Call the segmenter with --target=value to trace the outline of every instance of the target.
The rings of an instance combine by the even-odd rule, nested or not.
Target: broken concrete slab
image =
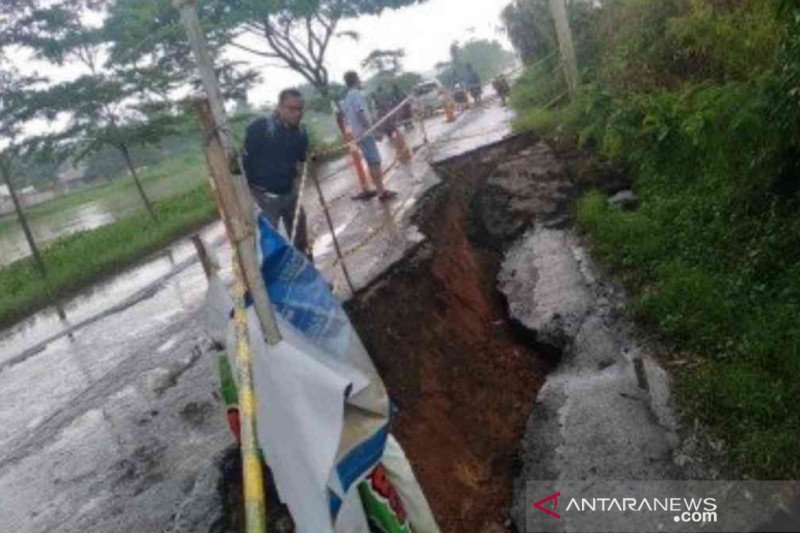
[[[433,155],[431,159],[431,164],[438,165],[468,153],[502,141],[512,135],[510,123],[516,115],[511,110],[487,103],[480,107],[467,111],[454,122],[448,130],[437,136],[429,135],[429,139],[433,146]]]
[[[535,333],[538,342],[563,353],[560,365],[551,373],[538,395],[528,423],[521,452],[523,467],[515,488],[515,502],[512,514],[518,526],[524,524],[528,503],[525,488],[527,480],[644,479],[679,479],[682,472],[673,459],[673,452],[679,444],[667,375],[652,356],[643,349],[632,334],[633,329],[616,310],[615,302],[625,296],[602,282],[577,238],[570,231],[540,228],[527,233],[506,255],[499,280],[501,290],[507,297],[511,317]]]
[[[506,255],[499,279],[500,289],[507,297],[511,317],[536,334],[539,342],[563,350],[575,338],[592,304],[592,296],[582,275],[567,234],[563,231],[544,229],[530,233],[513,246]]]

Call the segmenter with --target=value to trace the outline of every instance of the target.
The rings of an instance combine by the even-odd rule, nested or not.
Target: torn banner
[[[304,256],[292,247],[264,218],[260,216],[258,246],[264,280],[284,339],[277,346],[269,346],[263,340],[258,320],[252,308],[248,308],[248,326],[253,355],[253,374],[257,400],[257,429],[259,444],[272,471],[280,495],[290,509],[299,533],[352,533],[387,532],[440,533],[429,506],[398,443],[389,435],[389,400],[384,386],[345,312],[332,295],[326,282]],[[233,305],[219,283],[211,283],[208,306],[216,321],[227,320]],[[229,320],[226,345],[233,348],[233,329]],[[227,355],[233,359],[235,353],[230,348]]]

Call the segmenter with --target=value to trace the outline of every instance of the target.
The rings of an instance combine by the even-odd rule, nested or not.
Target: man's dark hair
[[[288,88],[281,91],[279,95],[279,99],[278,100],[279,104],[283,103],[287,98],[294,98],[303,99],[303,94],[298,89],[294,88]]]
[[[354,71],[347,71],[344,76],[344,81],[348,88],[352,88],[356,86],[359,82],[359,78],[358,74]]]

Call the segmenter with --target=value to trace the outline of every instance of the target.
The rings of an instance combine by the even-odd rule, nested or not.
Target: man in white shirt
[[[383,202],[396,196],[395,192],[384,188],[382,176],[382,162],[376,141],[372,133],[364,135],[372,126],[372,120],[367,100],[361,88],[361,83],[357,72],[349,71],[343,76],[348,89],[347,93],[343,101],[342,106],[348,128],[358,141],[359,147],[368,165],[371,178],[378,192],[378,198]]]

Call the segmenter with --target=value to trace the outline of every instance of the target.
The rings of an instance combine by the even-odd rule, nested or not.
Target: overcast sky
[[[432,70],[436,62],[448,60],[450,44],[456,39],[463,43],[471,38],[497,39],[506,49],[513,49],[501,28],[500,12],[512,0],[429,0],[422,4],[393,11],[387,10],[380,16],[371,16],[343,22],[339,30],[352,30],[360,33],[360,39],[356,42],[348,38],[339,38],[332,42],[327,57],[332,80],[340,81],[344,72],[351,69],[360,70],[361,61],[375,48],[390,49],[403,48],[406,52],[404,63],[405,70],[423,73]],[[266,66],[261,73],[264,81],[250,92],[251,103],[259,104],[274,100],[281,88],[299,84],[304,81],[300,76],[289,70]],[[266,59],[243,52],[231,52],[231,57],[251,62],[255,66],[265,63]]]
[[[327,61],[332,81],[342,81],[343,73],[351,69],[361,71],[361,61],[374,49],[405,49],[404,70],[425,73],[432,71],[436,63],[449,59],[449,47],[455,39],[463,43],[472,38],[496,39],[507,49],[513,49],[501,27],[500,12],[512,0],[428,0],[421,4],[396,10],[386,10],[381,16],[367,16],[340,22],[339,31],[356,31],[360,36],[358,42],[346,37],[334,38],[327,53]],[[247,62],[259,69],[263,81],[250,90],[249,99],[252,104],[259,105],[275,101],[281,88],[303,84],[305,79],[288,69],[264,65],[275,61],[235,49],[228,52],[230,58]],[[19,50],[11,58],[19,68],[30,75],[34,70],[55,82],[73,79],[87,72],[86,67],[76,62],[59,67],[34,59],[28,54]],[[64,127],[66,117],[62,116],[52,123],[41,119],[32,121],[26,128],[26,132],[33,134]],[[98,26],[102,21],[101,17],[93,16],[83,22]],[[263,49],[259,41],[247,43]]]

